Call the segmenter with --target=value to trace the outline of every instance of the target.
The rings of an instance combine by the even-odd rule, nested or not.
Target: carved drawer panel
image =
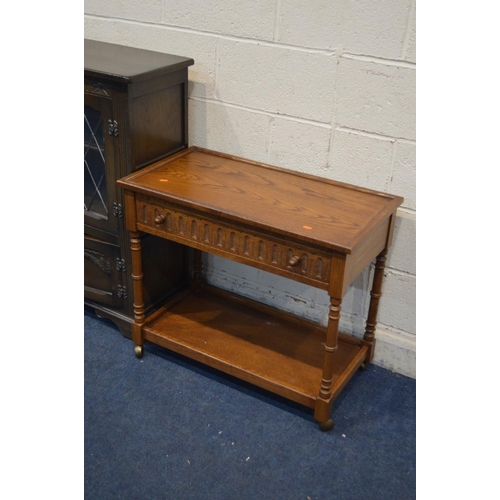
[[[84,92],[89,94],[93,94],[101,96],[105,96],[110,97],[112,93],[109,84],[101,79],[86,77],[84,79]]]
[[[89,236],[85,235],[84,240],[84,295],[85,299],[99,302],[108,306],[119,307],[123,307],[124,301],[126,297],[126,288],[123,283],[124,263],[121,257],[121,250],[119,246],[93,238]]]
[[[327,253],[301,245],[290,244],[273,236],[266,237],[242,228],[236,224],[224,222],[201,215],[195,216],[189,212],[142,195],[137,195],[136,211],[138,229],[159,235],[211,253],[244,263],[321,288],[327,289],[330,277],[331,256]]]

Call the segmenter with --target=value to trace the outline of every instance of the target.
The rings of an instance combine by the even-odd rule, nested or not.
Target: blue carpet
[[[85,498],[89,500],[149,500],[164,499],[187,500],[326,500],[415,499],[416,491],[415,380],[370,365],[366,371],[358,372],[334,404],[333,415],[335,427],[331,432],[320,432],[310,410],[150,344],[146,344],[141,361],[133,355],[133,343],[121,335],[113,324],[85,310]]]

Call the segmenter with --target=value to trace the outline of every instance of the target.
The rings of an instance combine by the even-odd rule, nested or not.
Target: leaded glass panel
[[[84,110],[84,203],[85,213],[100,218],[107,218],[108,214],[108,203],[107,196],[105,162],[105,151],[103,121],[101,113],[90,106],[85,105]]]

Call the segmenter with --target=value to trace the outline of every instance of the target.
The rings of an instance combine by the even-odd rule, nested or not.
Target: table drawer
[[[329,253],[302,245],[288,242],[276,237],[263,235],[234,224],[200,214],[195,215],[180,208],[143,195],[137,195],[136,208],[137,225],[140,230],[159,235],[214,254],[244,263],[327,290],[330,277],[331,257]]]

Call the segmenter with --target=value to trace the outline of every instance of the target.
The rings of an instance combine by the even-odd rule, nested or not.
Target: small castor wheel
[[[136,345],[134,348],[134,352],[135,356],[139,359],[142,358],[143,354],[143,346],[141,345]]]
[[[330,430],[333,429],[334,425],[334,423],[332,419],[327,420],[329,421],[319,423],[319,427],[322,432],[325,432]]]
[[[362,363],[359,368],[360,371],[365,371],[367,367],[368,366],[364,363]]]

